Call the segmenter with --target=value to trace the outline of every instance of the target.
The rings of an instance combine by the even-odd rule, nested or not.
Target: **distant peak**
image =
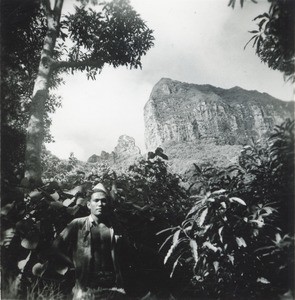
[[[130,142],[135,144],[135,140],[134,138],[129,136],[125,134],[124,134],[120,136],[119,135],[118,143]]]
[[[230,89],[231,90],[244,90],[242,88],[238,86],[235,86]]]
[[[152,92],[152,94],[156,92],[160,92],[167,95],[171,94],[171,90],[170,89],[173,84],[171,83],[175,82],[171,79],[169,78],[161,78],[156,84],[153,89]]]
[[[174,81],[172,79],[163,77],[163,78],[160,79],[157,84],[166,83]]]

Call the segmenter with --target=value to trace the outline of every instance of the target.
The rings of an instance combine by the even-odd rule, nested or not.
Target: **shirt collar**
[[[99,224],[93,219],[91,215],[89,215],[89,218],[90,226],[95,226]]]
[[[88,218],[90,224],[90,228],[94,226],[96,226],[100,224],[100,222],[105,223],[103,224],[108,224],[106,223],[102,220],[99,222],[96,221],[92,218],[91,213]],[[105,225],[111,228],[113,226],[109,225]]]

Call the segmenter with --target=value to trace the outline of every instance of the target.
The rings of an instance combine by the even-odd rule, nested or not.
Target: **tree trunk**
[[[31,186],[37,186],[42,184],[41,177],[41,149],[44,138],[44,122],[45,106],[48,96],[48,85],[52,71],[53,53],[59,30],[60,16],[63,3],[63,0],[56,0],[54,9],[50,10],[49,2],[45,5],[47,14],[48,29],[45,37],[38,70],[38,74],[34,86],[31,108],[31,113],[27,129],[26,151],[25,164],[25,177]]]

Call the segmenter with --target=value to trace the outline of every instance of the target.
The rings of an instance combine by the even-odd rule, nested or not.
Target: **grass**
[[[19,299],[26,300],[65,300],[66,296],[62,293],[57,283],[43,280],[36,280],[31,286],[27,287],[26,291],[25,296],[20,293],[20,289],[21,275],[19,274],[15,279],[9,278],[4,282],[2,282],[2,286],[1,299],[6,300],[15,300]]]

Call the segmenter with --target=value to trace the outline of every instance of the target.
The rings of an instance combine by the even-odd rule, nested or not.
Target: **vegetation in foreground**
[[[53,239],[72,218],[86,214],[85,201],[89,189],[95,184],[102,181],[109,186],[112,195],[115,215],[126,238],[122,246],[130,255],[124,258],[127,291],[131,295],[140,295],[149,290],[163,297],[171,291],[177,296],[220,298],[290,298],[294,292],[293,282],[294,226],[293,220],[294,142],[293,122],[285,122],[265,145],[254,145],[245,147],[238,165],[222,170],[198,165],[189,190],[181,188],[181,177],[168,173],[166,164],[160,159],[149,159],[131,168],[129,172],[118,177],[103,166],[94,166],[94,170],[82,170],[73,157],[66,163],[51,160],[50,156],[43,160],[44,166],[49,166],[43,174],[46,184],[32,191],[25,179],[20,186],[18,181],[23,175],[23,163],[26,150],[32,146],[36,154],[33,165],[37,163],[36,177],[41,176],[39,160],[42,141],[52,139],[49,132],[50,122],[48,115],[60,106],[60,99],[51,92],[63,82],[58,72],[69,66],[71,71],[86,70],[88,77],[93,78],[106,62],[116,67],[121,64],[136,67],[141,65],[140,58],[153,44],[152,31],[147,28],[135,12],[123,1],[116,1],[108,7],[111,12],[111,24],[93,11],[85,11],[81,0],[82,7],[65,20],[60,20],[61,1],[55,1],[55,11],[45,0],[43,10],[39,1],[33,1],[22,7],[22,1],[15,1],[2,10],[5,27],[1,48],[5,58],[1,85],[4,103],[2,108],[4,152],[2,180],[3,196],[1,213],[2,243],[2,298],[59,299],[69,292],[72,280],[71,271],[61,262],[52,258],[50,247]],[[294,6],[292,1],[269,0],[270,4],[269,12],[257,17],[258,27],[251,40],[258,56],[271,68],[283,72],[286,78],[294,81]],[[114,39],[115,25],[129,20],[125,16],[134,21],[125,25],[128,30],[135,24],[142,34],[135,39],[140,44],[132,42],[124,46],[135,46],[128,57],[113,50],[111,56],[104,54],[118,42]],[[26,142],[24,126],[33,115],[38,119],[36,140],[30,131]],[[96,48],[95,32],[101,29],[107,32],[103,49]],[[67,38],[73,38],[74,46],[67,52],[69,61],[60,61]],[[50,30],[54,33],[49,52],[41,55],[44,38],[50,35]],[[46,86],[34,85],[38,70],[46,72]],[[82,30],[88,21],[95,26],[92,36]],[[56,27],[51,29],[47,26],[54,18]],[[163,229],[168,229],[173,235],[164,236]],[[95,64],[86,65],[90,58],[95,58]],[[27,162],[27,173],[35,171]],[[90,50],[94,47],[97,51],[80,51],[81,47]],[[230,0],[229,5],[234,6],[236,0]],[[36,104],[42,99],[41,108]],[[81,22],[77,29],[77,17]],[[122,39],[122,33],[115,38]]]
[[[116,230],[125,238],[121,240],[121,259],[127,292],[132,297],[139,297],[150,291],[163,299],[172,293],[176,298],[227,299],[275,299],[284,295],[292,295],[294,291],[294,202],[294,122],[288,121],[277,127],[267,142],[245,146],[239,158],[239,164],[222,169],[195,164],[195,173],[190,180],[190,188],[184,189],[183,178],[167,171],[166,157],[159,149],[154,153],[150,153],[149,158],[131,166],[128,172],[118,175],[102,165],[92,165],[92,171],[88,166],[83,169],[72,154],[67,163],[49,159],[48,152],[44,164],[50,171],[44,173],[44,186],[30,191],[23,180],[21,186],[9,188],[1,211],[2,231],[2,294],[3,298],[60,299],[70,294],[73,281],[73,272],[68,265],[52,256],[51,245],[55,237],[72,218],[87,215],[86,200],[90,191],[97,183],[102,182],[109,189],[113,207],[113,218],[117,222]],[[56,168],[48,168],[52,163]],[[10,295],[4,294],[9,290]]]

